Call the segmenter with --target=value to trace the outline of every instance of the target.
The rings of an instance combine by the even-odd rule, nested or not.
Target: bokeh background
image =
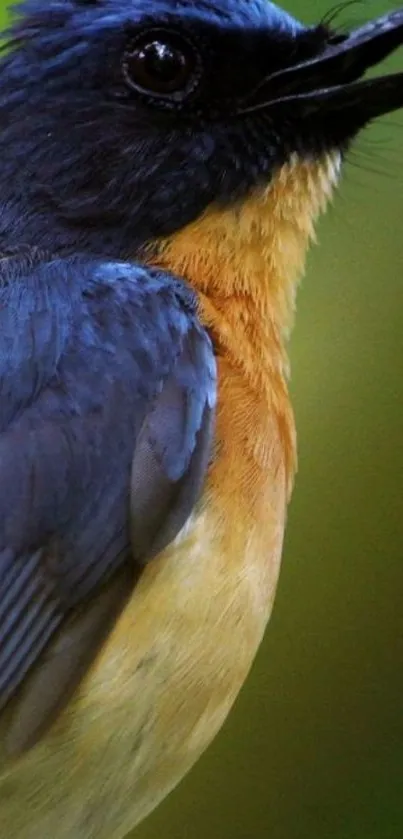
[[[186,779],[132,837],[140,839],[403,839],[403,359],[403,115],[401,111],[368,130],[357,144],[346,167],[340,195],[319,228],[319,246],[312,251],[299,299],[297,322],[290,348],[292,364],[292,390],[299,435],[299,472],[289,517],[281,578],[273,618],[249,678],[222,733]],[[340,21],[350,26],[393,7],[387,2],[362,2],[349,6],[340,15]],[[328,11],[331,2],[289,0],[288,9],[306,21],[314,22]],[[387,67],[403,69],[403,51]],[[0,16],[5,20],[7,2],[0,0]]]

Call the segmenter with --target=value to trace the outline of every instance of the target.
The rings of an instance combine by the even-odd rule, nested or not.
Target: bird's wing
[[[8,748],[17,752],[34,743],[75,689],[132,589],[143,564],[171,541],[185,522],[198,498],[209,459],[215,396],[215,363],[210,341],[196,316],[194,295],[179,281],[167,274],[138,266],[84,258],[52,259],[40,256],[32,260],[14,258],[0,264],[3,279],[0,288],[0,706],[10,719]]]

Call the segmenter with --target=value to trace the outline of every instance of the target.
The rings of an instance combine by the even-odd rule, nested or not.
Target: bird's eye
[[[133,40],[126,50],[123,61],[123,72],[126,83],[133,89],[150,97],[176,101],[181,101],[192,91],[197,84],[199,76],[200,62],[198,53],[186,37],[178,33],[164,30],[150,30]]]

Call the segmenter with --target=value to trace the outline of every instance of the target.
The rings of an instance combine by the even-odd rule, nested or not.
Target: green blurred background
[[[403,839],[403,595],[403,433],[403,115],[401,111],[368,130],[358,142],[346,168],[339,196],[319,228],[319,246],[310,255],[307,273],[299,298],[297,324],[291,344],[292,390],[299,435],[299,472],[289,518],[280,583],[273,617],[251,674],[221,735],[179,787],[135,833],[136,839],[330,839]],[[339,19],[350,26],[392,8],[389,2],[367,2],[348,7]],[[290,2],[287,9],[311,23],[326,13],[332,2]],[[403,66],[403,50],[388,68]],[[5,18],[6,2],[0,0]]]

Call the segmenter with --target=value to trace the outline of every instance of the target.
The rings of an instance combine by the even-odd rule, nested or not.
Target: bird
[[[296,431],[288,389],[287,340],[293,323],[296,291],[317,219],[334,196],[351,144],[370,121],[403,107],[403,73],[364,76],[403,43],[402,8],[346,32],[325,20],[307,26],[267,0],[26,0],[14,6],[0,61],[0,829],[8,839],[123,839],[179,782],[218,733],[247,677],[270,617],[278,579],[285,525],[297,463]]]

